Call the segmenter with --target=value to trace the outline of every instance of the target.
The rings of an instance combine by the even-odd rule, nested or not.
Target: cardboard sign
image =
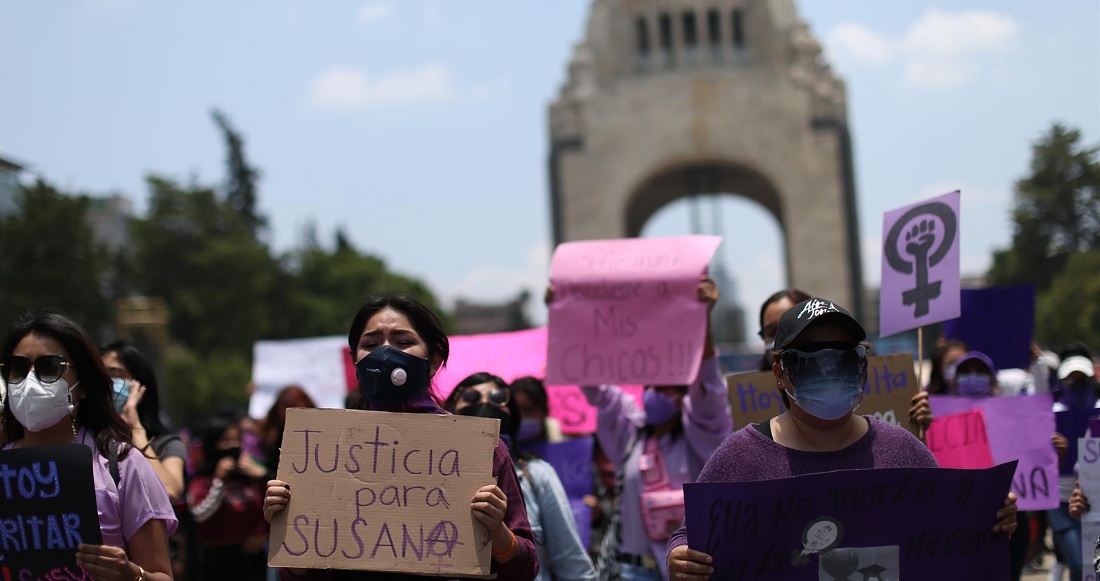
[[[343,373],[346,358],[347,338],[333,336],[315,338],[256,342],[253,351],[253,374],[254,390],[249,401],[249,415],[254,418],[265,418],[280,391],[288,385],[299,384],[321,408],[343,408],[348,385]]]
[[[1009,535],[992,533],[995,513],[1002,507],[1015,466],[1011,463],[984,470],[956,470],[901,468],[866,470],[845,470],[754,482],[685,484],[686,522],[689,547],[711,555],[715,572],[711,578],[727,580],[772,579],[804,580],[881,578],[886,579],[1007,579],[1009,575]]]
[[[77,547],[80,543],[102,545],[92,468],[92,451],[81,443],[0,451],[0,563],[0,579],[80,579],[90,577],[76,563]]]
[[[1050,442],[1055,426],[1051,393],[1026,396],[977,398],[936,395],[929,396],[934,418],[958,413],[978,408],[982,409],[994,462],[1002,463],[1018,459],[1020,465],[1012,483],[1012,491],[1019,495],[1018,504],[1020,510],[1045,510],[1059,507],[1057,455]],[[933,419],[933,426],[939,420]]]
[[[1032,284],[978,289],[964,289],[961,293],[961,313],[959,318],[944,322],[944,337],[962,340],[971,350],[980,351],[988,356],[999,369],[1017,368],[1027,370],[1031,365],[1031,343],[1035,326],[1035,288]]]
[[[928,448],[933,454],[942,468],[982,469],[994,465],[982,408],[977,408],[963,412],[936,417],[926,435]]]
[[[880,301],[880,335],[885,337],[906,330],[958,317],[960,313],[960,220],[959,211],[960,193],[957,191],[888,212],[884,215]]]
[[[556,293],[549,307],[549,333],[546,384],[555,385],[639,384],[646,385],[690,385],[698,372],[707,320],[707,305],[698,298],[697,290],[700,280],[721,240],[715,236],[686,236],[669,238],[642,238],[564,243],[558,246],[552,260],[550,281]]]
[[[498,440],[499,421],[465,416],[293,408],[288,410],[277,477],[291,485],[292,496],[287,508],[276,515],[271,527],[269,566],[321,569],[353,569],[438,575],[489,576],[491,543],[486,530],[474,517],[469,504],[478,488],[496,481],[492,474],[493,452]]]
[[[864,398],[856,413],[872,416],[887,423],[903,427],[916,435],[917,428],[908,422],[908,412],[911,399],[918,391],[911,354],[895,354],[887,357],[868,357],[868,379],[864,386]],[[784,411],[782,402],[774,375],[770,371],[729,375],[726,380],[735,428],[754,423],[760,423],[778,415]]]

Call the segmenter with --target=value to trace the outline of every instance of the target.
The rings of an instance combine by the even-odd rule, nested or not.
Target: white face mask
[[[66,380],[62,379],[50,384],[43,384],[38,378],[36,372],[30,371],[22,382],[9,385],[7,404],[15,418],[27,431],[38,432],[55,425],[74,410],[70,391],[77,385],[70,387]]]

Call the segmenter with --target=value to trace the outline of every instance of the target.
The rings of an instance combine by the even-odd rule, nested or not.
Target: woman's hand
[[[720,293],[714,281],[708,276],[704,274],[700,278],[700,283],[697,289],[698,299],[708,304],[708,313],[712,310],[719,300]]]
[[[993,528],[993,533],[1002,532],[1011,534],[1017,530],[1017,495],[1010,491],[1004,503],[1004,507],[995,514],[998,521]]]
[[[684,580],[701,581],[710,579],[710,575],[714,573],[714,569],[711,565],[712,557],[708,554],[690,549],[687,545],[681,545],[674,548],[669,555],[667,566],[671,580]]]
[[[225,479],[237,466],[237,460],[229,456],[221,458],[216,465],[213,477],[219,479]]]
[[[1059,462],[1064,457],[1068,450],[1068,439],[1063,435],[1056,432],[1051,436],[1051,442],[1056,452]]]
[[[931,425],[933,417],[931,407],[929,401],[929,393],[922,390],[912,397],[909,412],[910,423],[926,430]]]
[[[114,546],[79,544],[76,557],[77,563],[97,581],[131,581],[139,576],[140,570],[137,565],[128,560],[125,550]]]
[[[248,477],[255,479],[262,479],[267,473],[267,468],[261,464],[249,453],[242,452],[237,465],[238,470]]]
[[[142,399],[147,389],[145,386],[136,380],[130,380],[130,389],[128,397],[121,411],[122,418],[133,428],[137,428],[142,427],[137,410],[138,405]]]
[[[1081,490],[1079,482],[1076,482],[1074,490],[1069,500],[1069,513],[1072,518],[1080,520],[1085,512],[1088,512],[1091,508],[1087,498]]]
[[[493,558],[502,563],[510,561],[514,554],[514,535],[503,522],[508,506],[507,498],[503,491],[496,485],[487,485],[478,489],[471,501],[471,507],[474,518],[485,525],[489,533]]]
[[[289,484],[279,480],[270,480],[267,484],[267,488],[263,506],[263,512],[265,520],[270,524],[277,513],[285,509],[289,502],[290,498],[290,491]]]

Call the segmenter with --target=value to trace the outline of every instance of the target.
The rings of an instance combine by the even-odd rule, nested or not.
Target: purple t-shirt
[[[92,461],[95,490],[99,520],[104,544],[126,549],[128,540],[149,520],[158,519],[165,521],[168,535],[172,535],[179,525],[164,487],[147,459],[138,450],[132,450],[118,461],[120,480],[117,488],[110,473],[108,458],[101,456],[95,445],[94,435],[82,428],[77,433],[76,441],[91,448],[93,456]]]
[[[869,424],[868,432],[858,440],[842,450],[829,452],[812,452],[795,450],[781,445],[764,435],[753,425],[746,426],[727,437],[707,462],[699,476],[697,482],[745,482],[776,479],[839,470],[881,468],[935,468],[939,465],[926,446],[905,429],[865,416]],[[678,546],[687,544],[686,526],[682,525],[668,540],[667,553]]]

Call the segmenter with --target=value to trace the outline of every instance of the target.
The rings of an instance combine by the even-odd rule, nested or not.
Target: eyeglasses
[[[762,327],[758,334],[766,343],[774,339],[777,333],[778,327],[778,323],[772,323]]]
[[[495,387],[486,393],[480,390],[473,388],[466,389],[461,396],[462,401],[471,404],[475,404],[483,400],[487,396],[488,402],[500,406],[506,406],[510,400],[510,390],[498,387]]]
[[[809,346],[805,349],[786,349],[779,356],[781,367],[791,377],[791,381],[797,383],[822,379],[848,374],[859,374],[865,377],[867,366],[867,353],[865,345],[845,343],[822,343]]]
[[[19,384],[27,377],[32,366],[36,375],[41,382],[48,384],[58,381],[62,376],[66,367],[74,368],[72,364],[66,362],[64,356],[58,355],[45,355],[37,357],[32,363],[28,358],[21,356],[9,356],[0,360],[0,375],[7,384]]]

